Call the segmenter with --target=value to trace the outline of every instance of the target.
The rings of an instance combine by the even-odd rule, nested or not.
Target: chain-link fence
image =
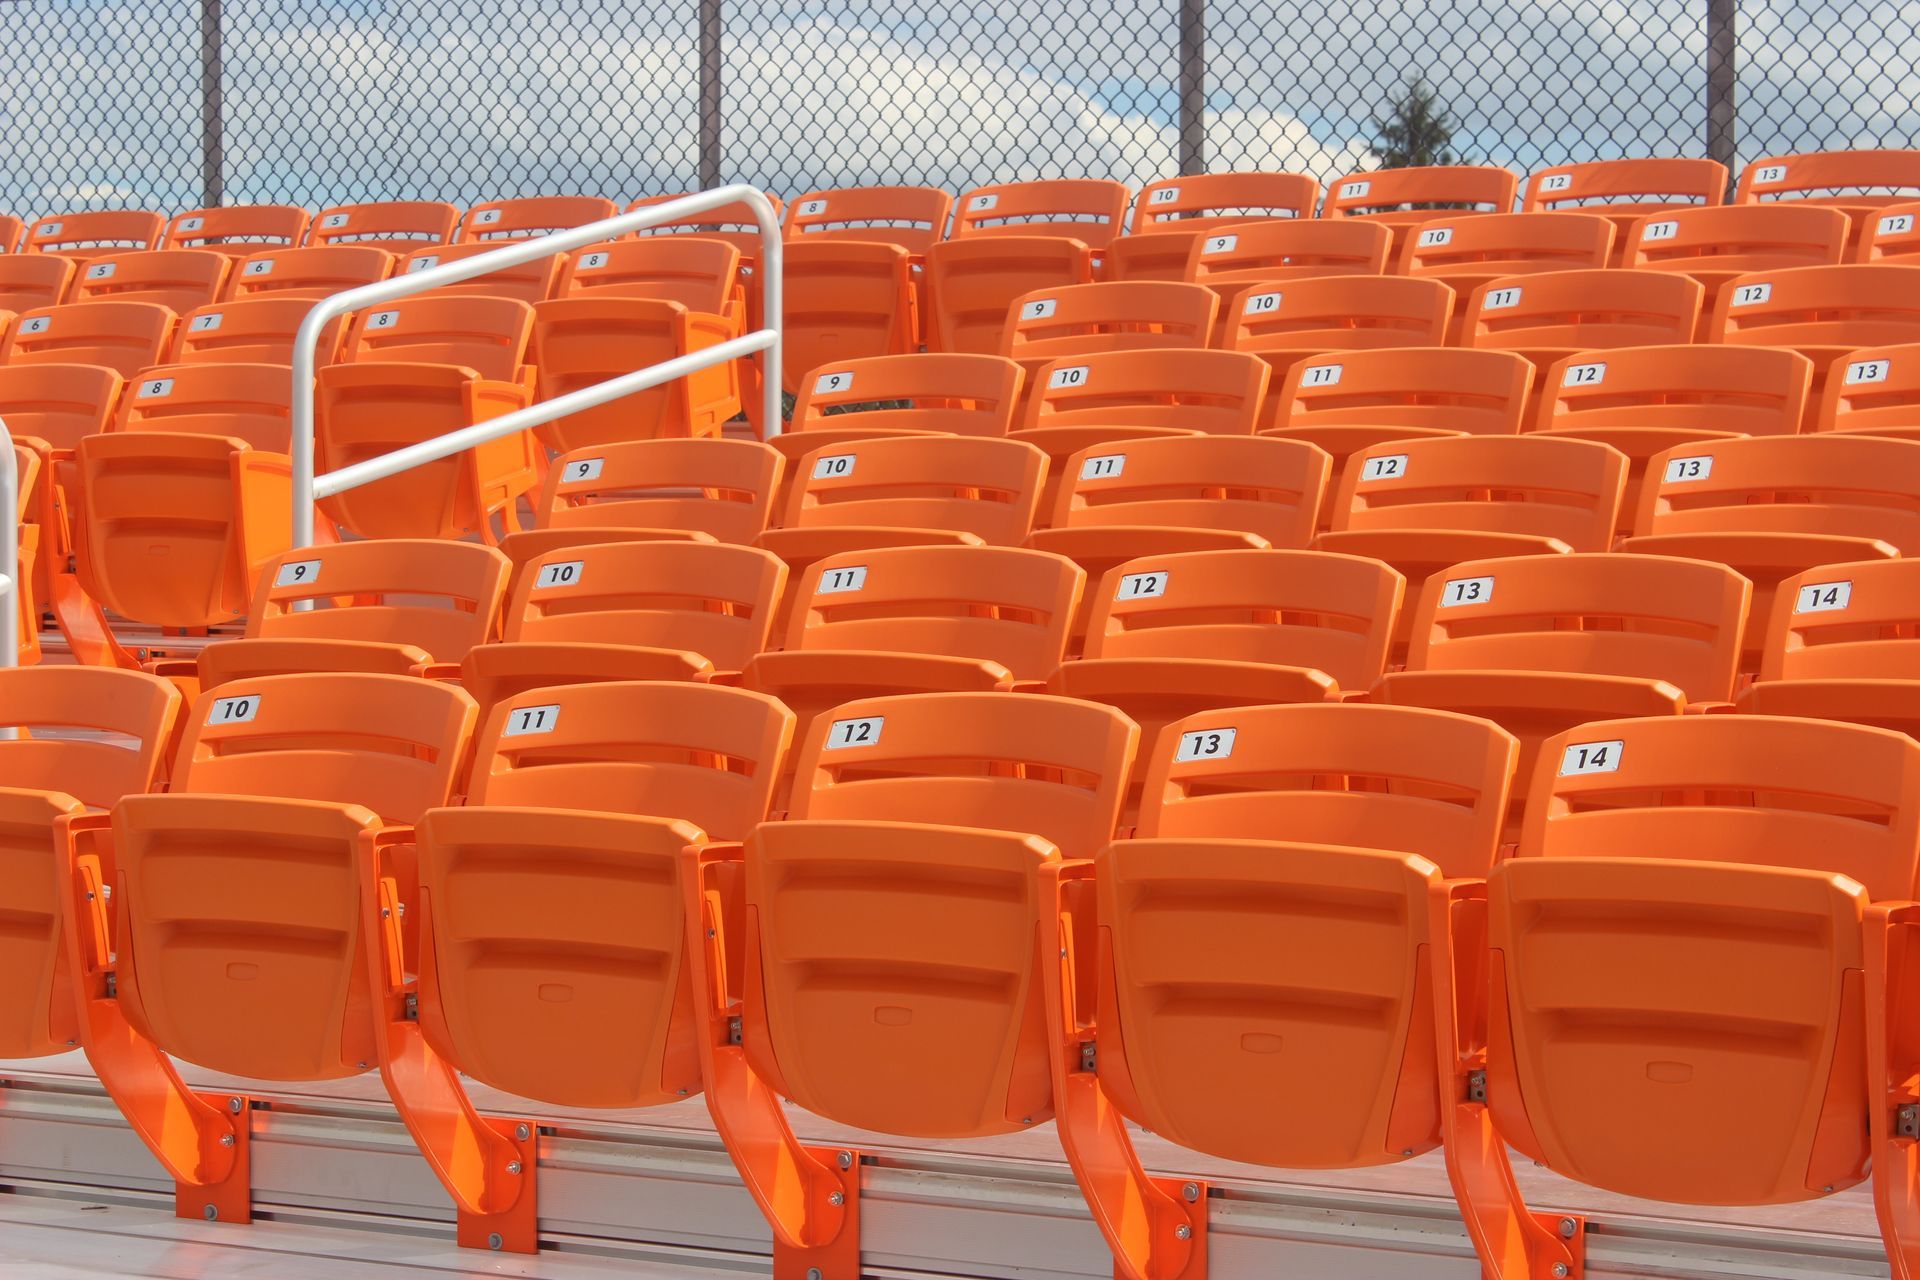
[[[742,179],[788,194],[851,183],[927,183],[958,191],[986,181],[1045,176],[1105,176],[1136,184],[1183,169],[1284,168],[1327,178],[1375,164],[1384,129],[1413,111],[1428,118],[1423,151],[1525,170],[1568,159],[1708,153],[1737,164],[1767,153],[1920,142],[1920,34],[1900,5],[1849,0],[484,0],[0,0],[0,209],[26,214],[91,207],[187,207],[207,200],[324,204],[379,198],[475,199],[559,191],[629,197]]]

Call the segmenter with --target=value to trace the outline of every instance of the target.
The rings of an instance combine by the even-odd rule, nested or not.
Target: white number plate
[[[853,384],[854,374],[851,370],[822,374],[816,381],[814,393],[818,395],[849,390]]]
[[[1770,165],[1761,167],[1756,171],[1755,178],[1756,184],[1775,184],[1785,180],[1788,172],[1786,165]]]
[[[213,701],[206,722],[210,726],[252,722],[257,716],[262,699],[255,695],[238,696],[218,698]]]
[[[1741,286],[1735,291],[1731,304],[1735,306],[1753,305],[1767,302],[1771,295],[1771,282],[1765,282]]]
[[[1410,455],[1383,455],[1368,458],[1364,461],[1361,479],[1367,481],[1404,477],[1407,471]]]
[[[1420,232],[1418,239],[1418,247],[1440,247],[1448,245],[1453,240],[1454,229],[1450,227],[1427,228]]]
[[[1850,604],[1852,585],[1851,580],[1810,584],[1799,589],[1794,610],[1795,614],[1846,610]]]
[[[538,571],[534,589],[549,589],[557,587],[573,585],[580,581],[584,565],[582,559],[562,562],[555,562],[542,565]]]
[[[851,474],[858,456],[853,454],[823,456],[816,460],[812,472],[812,479],[843,478]]]
[[[1563,387],[1600,385],[1606,376],[1607,364],[1602,362],[1569,365],[1563,377]]]
[[[831,725],[826,744],[827,750],[876,745],[880,739],[884,723],[884,716],[835,720]]]
[[[570,460],[564,464],[564,483],[570,484],[596,480],[601,476],[604,466],[604,457]]]
[[[1121,579],[1115,596],[1116,600],[1132,600],[1163,597],[1166,593],[1168,582],[1168,575],[1165,571],[1125,574]]]
[[[1253,294],[1247,298],[1243,306],[1243,314],[1250,315],[1274,313],[1279,308],[1283,294],[1276,292]]]
[[[1517,286],[1492,290],[1486,294],[1482,306],[1482,312],[1509,308],[1518,304],[1522,296],[1522,289]]]
[[[1623,739],[1570,745],[1565,748],[1558,775],[1565,776],[1613,772],[1619,769],[1624,747]]]
[[[142,383],[138,394],[140,398],[162,398],[170,395],[175,382],[173,378],[163,378],[150,380]]]
[[[1221,235],[1208,238],[1203,248],[1203,255],[1210,256],[1230,252],[1237,247],[1238,239],[1237,235]]]
[[[1881,237],[1908,233],[1913,230],[1914,219],[1912,214],[1900,214],[1883,217],[1879,221],[1876,235]]]
[[[1890,373],[1890,361],[1882,359],[1852,362],[1847,366],[1844,378],[1845,385],[1854,385],[1886,382]]]
[[[1118,477],[1123,474],[1127,456],[1123,454],[1092,456],[1083,461],[1079,478],[1083,481],[1087,480]]]
[[[1704,455],[1669,459],[1664,474],[1664,482],[1669,484],[1707,479],[1710,475],[1713,461],[1713,455]]]
[[[316,581],[322,563],[318,558],[304,561],[282,563],[276,575],[275,585],[281,587],[308,585]]]
[[[1053,369],[1048,381],[1048,389],[1054,389],[1080,387],[1086,385],[1090,366],[1071,366]]]
[[[863,590],[868,574],[868,567],[863,565],[825,569],[816,590],[816,595],[856,592]]]
[[[1570,174],[1561,173],[1548,175],[1543,178],[1540,184],[1540,191],[1547,193],[1551,193],[1564,191],[1570,188],[1573,180]]]
[[[1303,371],[1300,385],[1304,387],[1325,387],[1337,385],[1341,380],[1344,366],[1340,364],[1307,366]]]
[[[275,259],[258,259],[247,262],[243,269],[243,274],[247,276],[262,276],[272,273],[275,263]]]
[[[1224,759],[1232,754],[1237,733],[1236,728],[1221,728],[1187,732],[1181,735],[1175,757],[1175,763],[1199,760]]]
[[[1495,580],[1493,576],[1447,580],[1443,586],[1440,608],[1486,603],[1491,600]]]
[[[1034,320],[1048,318],[1055,314],[1057,307],[1057,300],[1053,298],[1031,300],[1023,305],[1021,311],[1021,318],[1027,320]]]
[[[1677,221],[1663,220],[1646,224],[1641,237],[1642,243],[1670,240],[1677,236],[1679,225]]]
[[[821,215],[827,211],[828,203],[826,199],[812,199],[801,202],[798,208],[798,217],[813,217]]]
[[[509,712],[502,736],[518,736],[549,733],[553,731],[557,724],[558,713],[561,708],[559,704],[545,704],[537,706],[516,708]]]

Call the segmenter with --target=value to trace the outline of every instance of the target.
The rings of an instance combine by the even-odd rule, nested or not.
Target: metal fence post
[[[1206,49],[1205,34],[1205,0],[1179,0],[1179,169],[1182,174],[1206,173],[1205,119],[1206,93],[1205,68]]]
[[[202,120],[201,128],[202,172],[202,207],[213,208],[222,204],[224,193],[223,173],[224,163],[222,84],[223,49],[221,0],[200,0]]]
[[[1737,128],[1736,105],[1737,73],[1736,14],[1737,0],[1707,0],[1705,66],[1707,82],[1705,103],[1706,113],[1705,148],[1708,157],[1727,167],[1730,187],[1737,177],[1736,156]]]
[[[699,50],[698,189],[707,190],[721,185],[722,155],[721,123],[722,117],[722,43],[723,23],[722,0],[698,0]]]

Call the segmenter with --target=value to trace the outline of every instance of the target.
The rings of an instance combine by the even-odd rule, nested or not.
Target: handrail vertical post
[[[763,308],[762,325],[773,334],[771,343],[760,355],[763,390],[763,431],[768,440],[782,432],[782,414],[784,314],[784,248],[779,225],[769,205],[762,201],[753,205],[760,226],[761,252],[759,271],[761,281]]]
[[[0,581],[4,581],[4,607],[0,607],[0,668],[11,668],[20,665],[19,638],[22,614],[18,532],[19,512],[19,483],[18,460],[9,431],[4,420],[0,420],[0,491]],[[0,736],[11,737],[11,730],[0,730]]]

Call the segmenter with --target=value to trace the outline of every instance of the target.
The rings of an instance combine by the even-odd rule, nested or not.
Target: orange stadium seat
[[[1031,390],[1033,369],[1057,358],[1115,351],[1203,349],[1209,344],[1218,300],[1211,291],[1193,284],[1159,281],[1098,283],[1036,290],[1016,298],[1008,311],[999,352],[1019,362],[1028,373]]]
[[[557,1107],[634,1108],[680,1101],[704,1088],[697,1042],[705,1028],[691,988],[689,954],[696,944],[683,910],[688,848],[746,837],[766,810],[792,731],[792,717],[774,701],[743,690],[693,684],[625,682],[541,690],[514,699],[489,718],[478,737],[473,779],[465,805],[430,809],[419,823],[421,958],[417,995],[420,1029],[438,1054],[476,1082]]]
[[[634,238],[662,235],[691,234],[705,238],[722,240],[734,246],[741,256],[741,270],[750,274],[757,264],[760,247],[760,236],[754,216],[744,203],[735,203],[678,219],[645,231],[633,233]],[[628,206],[625,213],[683,198],[689,193],[671,193],[638,198]],[[777,220],[782,215],[783,202],[768,191],[767,196]]]
[[[1081,438],[1070,433],[1090,433],[1066,453],[1110,437],[1099,433],[1120,428],[1222,435],[1250,435],[1271,375],[1265,362],[1246,353],[1211,350],[1154,351],[1144,350],[1061,356],[1039,367],[1031,380],[1033,389],[1015,428],[1016,438],[1029,439],[1054,453],[1053,440]]]
[[[560,255],[550,255],[520,265],[498,269],[464,281],[439,286],[418,296],[466,296],[512,298],[532,305],[554,295],[565,261]],[[394,270],[396,275],[410,274],[485,254],[514,241],[507,239],[500,241],[477,241],[418,249],[406,255]]]
[[[436,201],[391,201],[334,206],[323,210],[312,220],[309,243],[316,246],[351,245],[403,253],[428,245],[451,243],[461,215],[454,205]]]
[[[1841,355],[1833,362],[1810,427],[1817,432],[1846,432],[1920,440],[1920,357],[1920,342],[1861,348]]]
[[[837,1124],[904,1136],[958,1138],[1027,1131],[1052,1116],[1038,939],[1042,889],[1062,858],[1089,858],[1111,836],[1137,731],[1112,709],[1064,699],[996,693],[904,694],[849,703],[815,724],[798,753],[792,818],[757,826],[742,849],[703,850],[687,900],[695,937],[712,929],[709,944],[693,948],[697,1001],[709,1026],[699,1040],[709,1107],[741,1174],[773,1227],[778,1267],[825,1248],[857,1269],[859,1164],[800,1147],[783,1115],[782,1097]],[[727,889],[736,869],[745,881],[737,899]],[[888,920],[881,932],[858,923]]]
[[[613,201],[597,196],[534,196],[483,202],[472,206],[461,219],[452,241],[457,244],[484,242],[494,246],[530,240],[555,231],[569,229],[614,216],[617,211]]]
[[[1799,351],[1813,361],[1815,404],[1824,392],[1824,379],[1833,362],[1855,348],[1920,341],[1920,266],[1850,264],[1745,274],[1727,282],[1705,326],[1708,340],[1732,345],[1784,347]]]
[[[519,546],[554,542],[543,534],[566,533],[572,542],[612,541],[613,530],[698,531],[720,542],[749,544],[769,526],[785,461],[770,445],[741,440],[646,440],[578,450],[559,457],[550,465],[537,507],[536,529],[509,536],[502,546],[513,559]]]
[[[0,312],[20,313],[57,305],[66,301],[78,271],[77,264],[71,259],[57,255],[0,254]]]
[[[690,354],[740,335],[739,308],[735,301],[739,254],[729,245],[716,239],[680,236],[617,242],[577,252],[569,261],[554,297],[535,306],[532,351],[538,399],[548,399],[659,362]],[[548,448],[562,452],[643,439],[717,435],[740,406],[739,380],[731,365],[721,365],[540,426],[535,433]]]
[[[718,673],[737,673],[769,643],[776,611],[787,581],[787,568],[771,553],[748,547],[692,542],[656,541],[583,544],[540,553],[523,565],[505,611],[504,641],[470,649],[461,668],[461,681],[484,709],[527,690],[562,684],[626,680],[706,680]]]
[[[1836,264],[1846,261],[1849,223],[1838,210],[1799,206],[1728,205],[1675,211],[1643,217],[1624,232],[1621,266],[1631,269],[1678,272],[1689,276],[1704,286],[1703,314],[1711,315],[1721,290],[1731,278],[1750,272]]]
[[[0,894],[8,928],[0,937],[0,1052],[15,1060],[67,1053],[79,1038],[71,963],[61,932],[62,902],[68,890],[55,849],[56,825],[108,809],[126,795],[145,793],[161,783],[179,709],[178,693],[164,681],[147,674],[68,665],[0,670],[0,749]]]
[[[532,378],[525,364],[533,314],[525,302],[489,297],[415,297],[354,316],[341,362],[319,368],[316,398],[316,467],[324,473],[524,407],[532,399]],[[524,431],[331,498],[320,504],[331,520],[363,537],[458,537],[472,533],[494,542],[496,515],[509,533],[520,528],[515,503],[537,485],[535,441]]]
[[[1311,356],[1336,351],[1445,345],[1456,295],[1438,282],[1383,276],[1345,276],[1289,280],[1276,289],[1252,285],[1226,304],[1222,347],[1260,356],[1282,381],[1292,366]],[[1271,396],[1259,422],[1262,429],[1273,426],[1277,405]]]
[[[290,249],[301,245],[306,239],[310,216],[304,208],[281,205],[242,205],[192,210],[175,216],[168,224],[161,246],[165,249],[206,249],[236,259],[247,259],[270,249]]]
[[[1871,1163],[1883,1204],[1911,1204],[1913,1171],[1892,1131],[1909,1070],[1903,1031],[1911,1014],[1906,920],[1879,907],[1913,898],[1920,843],[1920,744],[1884,730],[1781,717],[1690,716],[1596,722],[1550,740],[1531,790],[1519,853],[1495,866],[1487,882],[1488,951],[1466,960],[1489,978],[1484,1094],[1498,1142],[1560,1175],[1622,1196],[1687,1205],[1759,1205],[1813,1200],[1864,1181]],[[1920,1252],[1891,1215],[1884,1223],[1897,1272],[1912,1270]],[[1442,1016],[1474,1017],[1478,991]]]
[[[197,670],[200,689],[212,689],[238,679],[303,672],[377,672],[418,675],[449,675],[475,646],[497,638],[509,567],[506,558],[492,547],[438,540],[382,539],[289,549],[263,567],[249,610],[245,638],[214,642],[199,652]]]
[[[408,1129],[465,1214],[496,1214],[518,1199],[523,1183],[506,1166],[533,1155],[513,1138],[513,1121],[488,1123],[466,1101],[453,1068],[434,1053],[407,1012],[410,974],[418,963],[400,907],[419,900],[410,828],[431,809],[451,803],[469,756],[476,708],[463,691],[442,683],[393,675],[311,673],[236,681],[195,704],[166,795],[125,797],[104,817],[69,835],[62,852],[84,887],[113,866],[112,896],[76,913],[83,970],[75,974],[83,1047],[103,1084],[176,1184],[182,1203],[217,1206],[210,1216],[242,1224],[250,1219],[246,1101],[205,1100],[187,1088],[170,1058],[244,1078],[296,1082],[350,1078],[374,1069],[409,1086],[394,1091]]]
[[[1111,705],[1139,724],[1143,739],[1157,743],[1166,725],[1197,712],[1238,706],[1338,700],[1344,691],[1367,690],[1385,670],[1405,584],[1399,573],[1375,560],[1318,552],[1263,549],[1179,552],[1122,561],[1089,587],[1090,610],[1082,657],[1062,665],[1047,681],[1046,692]],[[1147,759],[1136,760],[1127,813],[1137,813]]]
[[[1735,568],[1755,585],[1742,669],[1755,670],[1777,583],[1801,570],[1827,563],[1914,554],[1920,546],[1920,442],[1830,433],[1816,436],[1752,437],[1677,446],[1651,458],[1631,536],[1619,545],[1624,550],[1716,560]]]
[[[1736,703],[1740,712],[1850,721],[1920,736],[1920,560],[1899,559],[1821,565],[1786,578],[1779,585],[1756,680],[1742,691]]]
[[[288,368],[280,364],[213,364],[156,365],[142,371],[120,403],[113,430],[219,436],[240,440],[254,449],[280,454],[289,453],[292,386]]]
[[[1068,179],[1064,180],[1019,181],[979,187],[967,192],[957,201],[950,238],[1041,235],[1071,237],[1098,253],[1123,232],[1130,192],[1122,183],[1099,179]]]
[[[1532,555],[1461,562],[1430,578],[1413,611],[1406,670],[1386,674],[1369,693],[1370,702],[1459,712],[1495,721],[1520,742],[1517,777],[1534,777],[1541,744],[1555,734],[1591,721],[1637,716],[1676,715],[1732,701],[1751,585],[1726,565],[1669,557],[1602,553],[1547,557]],[[1525,799],[1516,792],[1509,827],[1516,837]]]
[[[174,334],[176,314],[164,306],[147,302],[104,301],[40,308],[21,314],[0,344],[0,364],[33,364],[92,365],[108,367],[128,378],[160,360]]]
[[[160,243],[167,222],[162,214],[146,211],[98,211],[55,215],[37,220],[27,230],[24,253],[58,253],[80,263],[102,255],[156,249]]]
[[[785,239],[792,244],[811,239],[887,243],[903,248],[915,261],[923,261],[931,247],[945,237],[954,198],[944,190],[925,186],[867,186],[816,190],[797,197],[785,208]]]
[[[95,365],[37,364],[0,365],[0,418],[17,440],[28,438],[39,439],[56,451],[72,451],[84,436],[112,429],[125,381],[114,369]]]
[[[1173,1145],[1217,1159],[1286,1168],[1353,1169],[1396,1163],[1443,1146],[1461,1186],[1507,1203],[1473,1207],[1511,1229],[1522,1214],[1503,1147],[1468,1134],[1453,1088],[1461,1037],[1477,1025],[1471,1014],[1442,1019],[1430,993],[1451,990],[1450,912],[1465,913],[1494,857],[1514,743],[1487,722],[1438,712],[1339,704],[1245,707],[1202,713],[1177,722],[1151,748],[1138,837],[1115,841],[1090,860],[1064,862],[1046,877],[1040,942],[1059,1137],[1124,1277],[1205,1275],[1208,1199],[1202,1183],[1150,1178],[1135,1150],[1128,1119]],[[1538,1275],[1550,1275],[1547,1256],[1578,1259],[1575,1248],[1529,1220],[1529,1231],[1543,1238]]]
[[[0,254],[16,254],[22,251],[25,227],[25,221],[17,215],[0,214]]]
[[[813,563],[799,581],[782,648],[753,657],[740,675],[740,685],[775,697],[796,714],[796,733],[803,739],[820,716],[845,702],[888,694],[1037,689],[1061,664],[1085,579],[1080,568],[1064,557],[1015,547],[920,546],[860,549],[828,556]],[[785,785],[776,802],[785,807]]]
[[[1085,244],[1064,234],[1044,234],[1044,224],[1034,224],[1043,229],[1022,237],[983,236],[940,242],[929,251],[926,279],[928,297],[927,344],[931,351],[989,354],[997,353],[1012,302],[1035,289],[1090,283],[1093,279],[1090,252]]]
[[[212,303],[224,295],[232,260],[229,256],[206,250],[170,249],[146,252],[98,255],[82,266],[71,294],[72,303],[103,300],[156,303],[181,314]]]
[[[937,433],[989,437],[1005,436],[1014,422],[1024,376],[1018,364],[1000,355],[920,353],[841,361],[818,366],[800,384],[788,429],[771,443],[792,458],[831,439],[854,439],[862,436]]]
[[[1307,359],[1293,365],[1275,394],[1274,424],[1261,434],[1312,443],[1329,453],[1337,469],[1353,452],[1387,440],[1452,435],[1510,435],[1519,432],[1534,377],[1533,365],[1511,352],[1433,347],[1344,352],[1324,359]]]
[[[1473,213],[1506,213],[1514,210],[1518,186],[1517,175],[1501,167],[1477,165],[1445,165],[1377,169],[1349,175],[1329,185],[1322,211],[1322,218],[1355,218],[1384,223],[1394,232],[1393,252],[1400,252],[1411,228],[1439,219],[1454,219]]]
[[[1492,280],[1538,273],[1606,268],[1612,254],[1616,228],[1609,219],[1586,213],[1505,213],[1452,220],[1438,219],[1424,223],[1409,234],[1395,265],[1398,274],[1443,282],[1463,299]]]
[[[1501,278],[1482,285],[1464,305],[1458,329],[1462,346],[1515,351],[1532,361],[1541,374],[1556,361],[1575,352],[1607,348],[1690,343],[1700,319],[1701,286],[1684,275],[1600,269]],[[1545,385],[1537,375],[1536,389]]]
[[[298,331],[315,300],[297,292],[283,297],[274,295],[245,297],[200,308],[180,318],[169,357],[174,363],[269,363],[290,365]],[[338,320],[324,329],[317,351],[317,364],[326,364],[336,358],[344,325]]]
[[[1650,213],[1723,204],[1730,180],[1725,166],[1713,160],[1692,158],[1628,158],[1559,166],[1533,173],[1527,182],[1521,208],[1528,212],[1593,207],[1612,220],[1623,235],[1634,221]]]
[[[1259,223],[1196,238],[1182,278],[1209,287],[1219,296],[1221,309],[1213,337],[1214,346],[1223,343],[1232,316],[1231,303],[1250,286],[1309,277],[1380,274],[1388,269],[1392,237],[1390,229],[1369,222],[1309,219]]]
[[[1185,280],[1197,245],[1228,228],[1272,220],[1312,219],[1319,192],[1318,181],[1303,173],[1231,172],[1214,174],[1193,174],[1158,180],[1143,187],[1134,202],[1130,234],[1116,239],[1107,249],[1105,278],[1111,280]]]
[[[1791,435],[1797,432],[1807,405],[1812,368],[1807,358],[1788,350],[1701,344],[1618,348],[1576,353],[1562,358],[1543,372],[1538,408],[1529,431],[1606,443],[1627,455],[1631,463],[1620,532],[1625,533],[1635,513],[1648,459],[1678,444],[1753,435]]]
[[[1859,241],[1851,259],[1863,263],[1885,263],[1901,265],[1913,265],[1920,260],[1920,225],[1915,221],[1920,214],[1920,200],[1906,200],[1879,208],[1862,223],[1856,233]]]
[[[323,246],[266,250],[246,257],[235,267],[227,297],[236,300],[266,295],[320,299],[348,289],[388,278],[394,267],[394,257],[386,250],[350,244],[331,247]]]
[[[790,242],[784,250],[784,329],[783,375],[785,391],[797,392],[802,378],[814,368],[860,358],[917,352],[920,339],[914,259],[907,249],[894,243],[814,237]]]
[[[1852,219],[1851,245],[1859,246],[1868,237],[1880,209],[1913,200],[1920,191],[1920,154],[1910,150],[1859,149],[1761,157],[1749,163],[1742,172],[1734,200],[1741,204],[1784,202],[1838,207]]]

